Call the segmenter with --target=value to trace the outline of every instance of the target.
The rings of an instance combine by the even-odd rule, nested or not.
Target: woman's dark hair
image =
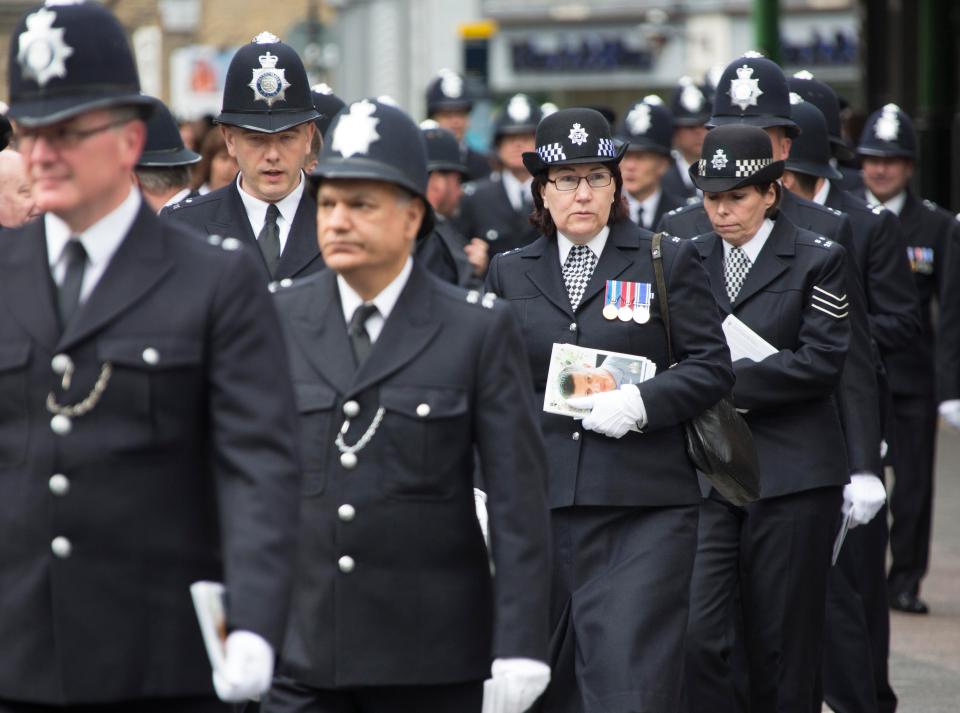
[[[557,229],[549,212],[544,206],[541,191],[547,184],[548,172],[544,171],[534,177],[531,186],[534,208],[529,217],[529,221],[544,235],[550,238],[556,237]],[[613,201],[607,222],[610,226],[629,217],[629,210],[622,193],[623,187],[623,181],[621,171],[618,163],[608,162],[598,162],[610,170],[615,182],[615,188]]]
[[[782,196],[782,186],[777,180],[763,184],[755,184],[754,186],[762,196],[766,194],[772,185],[776,193],[776,197],[774,203],[764,212],[764,219],[774,219],[778,211]]]
[[[197,163],[195,168],[192,173],[193,176],[190,187],[194,190],[198,189],[209,181],[212,162],[215,156],[221,152],[227,150],[224,138],[221,131],[217,129],[213,129],[206,132],[200,147],[201,161]]]

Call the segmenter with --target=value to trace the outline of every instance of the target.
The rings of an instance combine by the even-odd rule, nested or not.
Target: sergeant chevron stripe
[[[838,296],[817,286],[814,285],[811,303],[811,307],[820,311],[834,318],[839,319],[845,318],[848,314],[847,310],[849,305],[846,295]]]

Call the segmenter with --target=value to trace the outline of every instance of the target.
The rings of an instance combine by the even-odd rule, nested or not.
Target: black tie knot
[[[58,305],[61,327],[65,327],[70,321],[79,306],[81,291],[87,258],[87,253],[81,241],[75,237],[71,237],[63,249],[64,275],[58,290]]]
[[[358,365],[364,362],[372,347],[372,342],[366,327],[366,323],[369,318],[378,312],[377,307],[373,304],[364,303],[355,310],[348,326],[348,333],[355,358]]]

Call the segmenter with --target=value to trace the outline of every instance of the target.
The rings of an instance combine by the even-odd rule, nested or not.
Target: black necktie
[[[58,308],[62,327],[66,327],[78,308],[85,269],[87,254],[80,240],[72,237],[67,243],[63,253],[66,265],[64,277],[58,288]]]
[[[644,217],[644,208],[642,204],[638,205],[637,212],[637,218],[636,223],[641,227],[646,227]]]
[[[367,357],[372,347],[371,339],[365,325],[368,319],[379,311],[374,304],[363,304],[355,310],[348,326],[348,333],[358,368]]]
[[[277,221],[280,214],[277,205],[272,203],[268,207],[264,225],[257,239],[271,277],[275,275],[281,251]]]

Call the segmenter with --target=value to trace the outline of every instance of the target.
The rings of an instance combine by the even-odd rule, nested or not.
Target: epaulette
[[[523,248],[524,247],[518,247],[502,253],[500,254],[504,257],[520,252]]]
[[[480,292],[477,290],[469,290],[466,295],[466,301],[470,304],[478,304],[487,309],[492,309],[497,298],[496,293],[488,292],[481,296]]]
[[[686,199],[686,206],[691,206],[698,205],[702,203],[702,198],[698,195],[694,195],[696,196],[691,196]],[[679,210],[681,209],[676,209]]]
[[[816,236],[812,242],[812,244],[821,247],[825,249],[829,249],[834,243],[834,241],[830,240],[825,237],[821,236]]]
[[[666,215],[668,216],[672,216],[677,214],[681,212],[682,208],[675,208],[667,213]]]
[[[875,205],[877,206],[872,206],[871,209],[874,214],[879,215],[883,213],[887,209],[882,205]]]
[[[931,211],[936,211],[938,207],[936,203],[925,198],[922,202],[927,209]]]
[[[464,184],[462,190],[463,194],[467,196],[473,196],[476,191],[476,183],[472,182]]]
[[[294,285],[294,280],[290,278],[284,278],[278,281],[273,281],[268,284],[268,288],[271,293],[274,293],[281,289],[286,289]]]
[[[835,215],[839,217],[844,215],[842,211],[836,209],[828,206],[822,206],[824,207]]]

